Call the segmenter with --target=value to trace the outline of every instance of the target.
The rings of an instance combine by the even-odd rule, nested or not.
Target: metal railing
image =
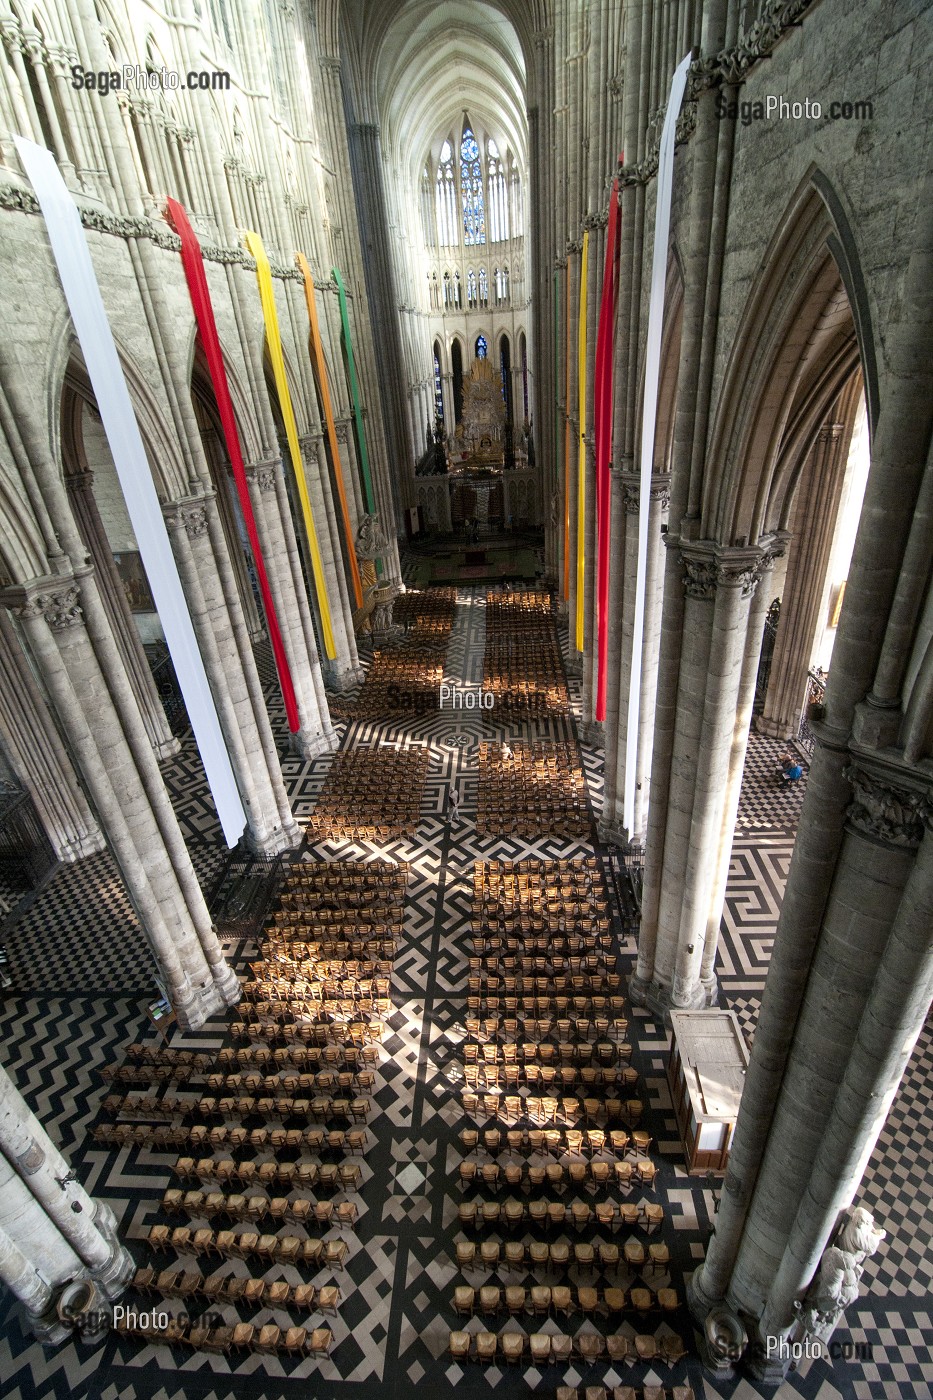
[[[25,789],[8,782],[0,782],[0,877],[13,888],[35,889],[58,863],[56,853],[42,824],[30,795]]]
[[[190,724],[184,700],[171,657],[167,647],[163,642],[145,644],[145,650],[156,689],[164,709],[171,733],[177,738],[186,733]]]
[[[781,600],[777,597],[770,605],[765,619],[755,691],[753,713],[758,716],[763,710],[770,676],[776,637],[780,616]]]
[[[271,903],[281,884],[283,855],[263,856],[250,854],[237,847],[232,850],[224,861],[207,898],[208,909],[219,933],[224,936],[253,938],[258,935]]]
[[[815,736],[810,726],[811,706],[824,704],[827,673],[817,668],[808,672],[807,690],[799,725],[797,741],[811,758],[815,747]]]

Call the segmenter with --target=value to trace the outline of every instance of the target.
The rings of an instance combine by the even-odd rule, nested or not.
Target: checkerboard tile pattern
[[[381,1062],[355,1242],[345,1277],[332,1357],[327,1363],[190,1355],[107,1340],[99,1347],[64,1346],[48,1356],[22,1332],[17,1309],[0,1298],[0,1393],[13,1400],[77,1397],[99,1400],[269,1400],[397,1400],[404,1392],[466,1396],[553,1394],[557,1384],[692,1384],[698,1399],[753,1400],[761,1393],[746,1380],[712,1384],[693,1355],[675,1371],[641,1367],[519,1369],[452,1366],[445,1351],[455,1270],[457,1134],[463,1124],[457,1068],[463,1035],[472,867],[474,860],[573,857],[595,853],[588,840],[477,838],[474,824],[478,744],[484,738],[576,739],[581,683],[570,677],[571,713],[536,725],[496,726],[493,718],[434,715],[402,725],[342,724],[336,727],[347,745],[403,740],[427,744],[430,760],[416,832],[385,847],[324,841],[307,851],[312,860],[397,858],[411,862],[403,930],[392,981],[394,1008]],[[918,1045],[858,1197],[889,1232],[889,1241],[866,1271],[867,1290],[835,1341],[871,1346],[870,1359],[814,1360],[791,1373],[776,1395],[811,1400],[920,1400],[931,1395],[929,1264],[930,1173],[920,1148],[931,1126],[925,1088],[933,1068],[929,1036]],[[122,1057],[122,1046],[150,1035],[142,995],[80,997],[9,996],[0,1008],[0,1039],[16,1082],[70,1157],[87,1188],[112,1204],[133,1247],[153,1221],[154,1201],[170,1182],[165,1154],[102,1150],[87,1136],[105,1087],[95,1069]],[[723,987],[751,1033],[783,889],[800,795],[768,786],[777,755],[753,737],[727,900],[720,968]],[[716,1196],[703,1179],[685,1175],[665,1073],[668,1035],[637,1008],[629,1026],[660,1166],[656,1198],[666,1207],[675,1284],[680,1290],[702,1254],[715,1218]],[[167,772],[203,883],[216,871],[216,817],[188,747]],[[482,677],[483,591],[462,590],[445,663],[448,677],[476,682]],[[296,816],[309,816],[333,760],[329,754],[308,762],[289,756],[281,703],[271,682],[266,695]],[[91,893],[71,872],[68,891],[49,911],[44,936],[65,942]],[[601,803],[602,754],[581,748],[591,805]],[[183,1042],[192,1049],[218,1046],[227,1031],[224,1017]],[[608,903],[617,932],[632,913],[623,883]],[[460,821],[452,826],[444,817],[445,795],[454,781],[464,794]],[[119,946],[125,925],[116,920],[100,941]],[[635,942],[622,940],[620,969],[629,968]],[[246,962],[256,949],[245,942],[230,954]],[[686,1317],[675,1319],[689,1347],[693,1340]],[[558,626],[566,657],[566,626]]]

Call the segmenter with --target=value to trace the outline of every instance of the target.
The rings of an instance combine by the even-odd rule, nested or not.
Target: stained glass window
[[[444,418],[444,412],[441,370],[439,352],[439,347],[435,341],[434,352],[434,390],[436,419],[443,422]]]
[[[482,245],[486,243],[486,223],[482,168],[478,143],[468,124],[464,129],[460,147],[461,196],[464,230],[464,241],[467,246]]]
[[[476,358],[481,359],[487,359],[487,339],[481,335],[477,338],[475,348]]]

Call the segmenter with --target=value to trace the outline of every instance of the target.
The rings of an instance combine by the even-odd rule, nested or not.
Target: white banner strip
[[[15,143],[42,210],[59,273],[161,623],[227,844],[233,847],[244,831],[246,818],[181,584],[136,418],[107,317],[78,211],[50,152],[17,135]]]
[[[660,143],[646,351],[640,458],[639,524],[636,587],[627,725],[623,821],[630,838],[634,835],[635,799],[639,742],[639,733],[650,499],[659,381],[676,128],[691,59],[689,52],[682,60],[673,75]]]

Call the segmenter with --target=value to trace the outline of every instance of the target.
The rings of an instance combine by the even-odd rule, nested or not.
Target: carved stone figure
[[[380,527],[377,513],[372,513],[364,515],[359,526],[356,539],[356,551],[359,559],[373,559],[381,556],[389,545]]]
[[[838,1249],[854,1257],[858,1265],[862,1266],[867,1258],[875,1253],[886,1236],[886,1232],[875,1225],[872,1215],[862,1207],[857,1207],[852,1212],[837,1239]]]

